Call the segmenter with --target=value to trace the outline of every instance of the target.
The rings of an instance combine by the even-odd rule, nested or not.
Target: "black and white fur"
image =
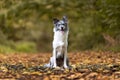
[[[62,20],[59,20],[55,18],[54,21],[54,30],[53,28],[54,33],[53,48],[53,60],[54,58],[53,66],[54,68],[57,67],[56,58],[62,56],[64,56],[63,65],[64,68],[68,68],[67,61],[67,53],[68,39],[68,32],[69,34],[68,23],[66,15],[65,17],[64,15]]]
[[[49,63],[44,66],[52,68],[61,67],[61,66],[58,65],[60,64],[56,64],[60,62],[58,61],[62,61],[62,67],[66,68],[69,68],[69,66],[67,54],[68,39],[69,28],[68,27],[68,21],[66,16],[62,16],[64,17],[60,20],[56,18],[53,19],[54,28],[53,29],[54,34],[53,45],[53,55],[50,59],[50,63]]]

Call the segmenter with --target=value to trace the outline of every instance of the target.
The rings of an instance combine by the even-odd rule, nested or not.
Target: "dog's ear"
[[[56,18],[53,18],[53,23],[55,24],[60,21]]]
[[[63,16],[63,20],[66,24],[68,21],[67,16]]]

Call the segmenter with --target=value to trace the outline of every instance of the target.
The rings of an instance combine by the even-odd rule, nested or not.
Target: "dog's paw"
[[[66,69],[68,69],[70,68],[66,65],[64,65],[65,70]]]
[[[50,67],[50,64],[45,64],[44,67],[46,68]]]
[[[53,68],[56,68],[57,66],[58,65],[53,65]]]

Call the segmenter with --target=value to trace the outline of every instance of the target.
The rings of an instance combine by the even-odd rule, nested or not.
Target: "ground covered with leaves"
[[[43,67],[43,65],[49,62],[49,58],[50,58],[52,54],[51,53],[47,53],[29,54],[24,53],[20,54],[17,53],[13,54],[0,54],[0,79],[17,80],[120,80],[120,53],[106,52],[95,52],[88,51],[84,52],[76,52],[70,53],[68,54],[70,62],[71,68],[69,69],[55,68],[57,69],[51,69]]]

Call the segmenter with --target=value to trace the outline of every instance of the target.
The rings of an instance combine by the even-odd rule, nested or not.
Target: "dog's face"
[[[55,32],[56,31],[63,31],[64,32],[68,31],[67,19],[66,15],[65,17],[64,15],[62,20],[60,20],[56,18],[53,19],[54,25]]]

